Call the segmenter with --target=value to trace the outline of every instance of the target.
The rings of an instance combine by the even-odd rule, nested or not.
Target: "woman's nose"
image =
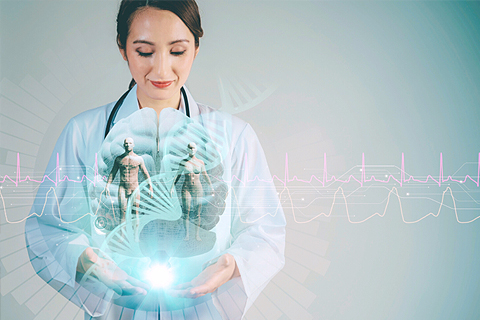
[[[165,80],[170,80],[166,78],[169,76],[170,62],[167,56],[159,54],[155,57],[154,62],[153,71],[156,77],[158,77],[159,78],[155,79],[156,81]]]

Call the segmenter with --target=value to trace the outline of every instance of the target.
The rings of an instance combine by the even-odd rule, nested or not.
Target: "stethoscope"
[[[126,97],[129,93],[133,87],[132,87],[123,94],[116,103],[113,108],[109,116],[106,126],[104,138],[106,138],[111,128],[112,128],[113,122],[118,112]],[[189,105],[187,96],[185,91],[183,87],[182,86],[180,90],[183,97],[184,102],[185,106],[185,112],[187,117],[190,117]]]

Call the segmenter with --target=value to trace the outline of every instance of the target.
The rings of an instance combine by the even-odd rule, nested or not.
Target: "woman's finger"
[[[206,294],[214,292],[217,288],[218,288],[219,284],[215,284],[210,282],[192,288],[189,290],[192,295],[198,295],[202,296]]]
[[[117,294],[120,295],[146,295],[148,290],[150,289],[148,285],[128,275],[125,271],[120,268],[113,262],[109,260],[98,258],[97,264],[93,266],[92,276],[94,276]]]
[[[175,288],[167,290],[168,294],[174,297],[187,298],[194,299],[202,296],[211,292],[207,292],[203,290],[193,288],[192,286],[182,289]]]
[[[165,292],[171,296],[173,297],[180,298],[189,298],[191,297],[190,290],[186,289],[169,289]]]
[[[147,290],[144,289],[136,286],[131,285],[131,284],[126,281],[121,281],[119,284],[122,290],[122,295],[145,295],[147,294]]]
[[[99,277],[98,280],[100,281],[117,294],[120,295],[122,295],[123,290],[122,289],[117,283],[108,278]]]
[[[179,284],[173,287],[172,289],[175,290],[179,290],[186,289],[192,287],[192,286],[191,282],[189,282],[185,283]]]
[[[168,294],[175,297],[192,298],[192,299],[200,297],[206,294],[211,293],[215,291],[217,287],[209,281],[209,283],[205,283],[198,286],[194,287],[189,283],[181,284],[167,291]]]
[[[102,279],[98,279],[100,280],[108,287],[113,290],[117,294],[122,296],[129,295],[146,295],[148,291],[140,287],[135,286],[131,284],[125,280],[112,280],[111,278],[105,277]]]
[[[151,286],[146,283],[143,282],[133,277],[129,276],[128,275],[127,280],[128,282],[134,286],[137,287],[144,289],[146,291],[150,290],[151,288]]]

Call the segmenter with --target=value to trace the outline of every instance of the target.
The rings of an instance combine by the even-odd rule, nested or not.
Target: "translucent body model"
[[[120,222],[124,222],[128,199],[139,185],[138,178],[139,169],[143,174],[145,179],[149,180],[150,176],[145,166],[144,159],[133,152],[134,142],[132,138],[126,138],[124,141],[124,146],[125,152],[116,158],[107,182],[106,187],[107,191],[114,179],[118,171],[120,171],[120,181],[118,189],[118,202],[120,209]],[[151,184],[150,185],[150,192],[153,192]]]
[[[196,157],[195,154],[197,150],[196,145],[194,142],[188,144],[188,149],[189,155],[179,163],[179,168],[173,185],[172,186],[172,192],[175,185],[183,174],[184,180],[181,193],[182,206],[186,213],[185,222],[186,235],[185,240],[189,240],[189,221],[191,212],[197,212],[196,235],[196,240],[201,241],[199,230],[201,222],[201,218],[202,204],[200,200],[203,198],[204,194],[202,185],[200,180],[200,176],[203,175],[213,194],[213,187],[210,179],[206,171],[204,162]]]

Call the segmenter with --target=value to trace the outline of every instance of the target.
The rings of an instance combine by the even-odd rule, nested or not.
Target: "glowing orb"
[[[170,269],[166,265],[160,264],[155,264],[149,268],[145,272],[145,278],[153,287],[160,288],[164,288],[170,286],[174,280],[174,276]]]

